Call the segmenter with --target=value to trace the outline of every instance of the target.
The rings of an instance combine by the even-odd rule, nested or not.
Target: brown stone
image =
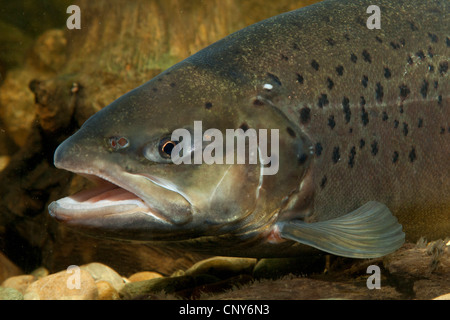
[[[155,272],[143,271],[145,272],[139,272],[132,275],[127,279],[131,282],[136,282],[154,279],[156,278],[160,278],[164,277],[160,274]]]
[[[24,295],[24,300],[96,300],[98,297],[98,290],[93,277],[87,271],[79,269],[79,285],[78,287],[74,277],[77,277],[77,271],[71,273],[64,271],[42,278],[32,283],[27,289]]]
[[[24,294],[29,285],[37,279],[34,276],[30,275],[21,275],[17,276],[11,277],[5,280],[1,285],[2,287],[15,289],[23,294]]]

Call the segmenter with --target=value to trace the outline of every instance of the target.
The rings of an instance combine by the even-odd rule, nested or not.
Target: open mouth
[[[73,220],[99,218],[107,216],[121,214],[132,214],[138,212],[150,215],[158,220],[167,221],[165,219],[151,208],[138,196],[134,193],[118,185],[94,175],[81,174],[96,184],[94,188],[82,191],[71,196],[61,199],[50,204],[49,208],[49,212],[51,216],[60,221],[69,222]]]

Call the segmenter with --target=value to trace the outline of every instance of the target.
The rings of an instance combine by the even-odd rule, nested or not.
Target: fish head
[[[58,220],[96,236],[135,241],[181,241],[196,238],[265,233],[276,219],[281,208],[287,204],[289,195],[295,193],[308,167],[310,146],[306,138],[272,105],[273,101],[264,95],[268,87],[258,81],[239,81],[222,76],[218,77],[216,73],[192,67],[170,70],[123,96],[88,119],[81,129],[59,146],[54,155],[55,166],[81,175],[97,182],[97,187],[54,202],[49,206],[50,214]],[[247,160],[238,164],[238,143],[228,149],[226,131],[240,129],[245,133],[252,129],[259,135],[261,129],[267,131],[266,146],[260,143],[256,147],[250,138],[245,141]],[[183,141],[185,147],[180,154],[186,163],[174,164],[173,156],[176,149]],[[223,133],[222,146],[211,152],[211,143],[221,140],[213,133]],[[174,131],[191,134],[192,140],[187,144],[187,138],[173,137]],[[215,163],[207,163],[207,154],[215,157]],[[257,161],[250,164],[250,147]],[[264,147],[269,158],[262,156]],[[201,134],[200,142],[195,139]]]

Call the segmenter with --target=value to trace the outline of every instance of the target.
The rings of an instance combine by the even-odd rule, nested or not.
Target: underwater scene
[[[30,0],[12,1],[0,0],[0,300],[261,300],[450,300],[450,83],[448,69],[450,57],[450,2],[446,0],[277,0],[96,0]],[[246,303],[215,310],[215,315],[274,315],[269,303]],[[180,315],[212,316],[214,310],[187,304],[171,311]]]

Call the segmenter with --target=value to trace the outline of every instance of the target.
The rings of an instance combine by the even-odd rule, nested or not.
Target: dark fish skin
[[[87,221],[69,215],[63,219],[109,237],[145,241],[151,232],[174,245],[213,254],[260,257],[297,255],[310,248],[292,241],[279,242],[278,222],[301,220],[312,223],[331,220],[345,215],[372,201],[384,204],[402,224],[407,240],[414,241],[423,236],[430,240],[450,236],[450,116],[448,75],[450,22],[449,1],[328,0],[308,7],[271,18],[237,32],[206,48],[117,100],[88,120],[81,130],[62,145],[54,156],[58,167],[80,173],[93,166],[96,175],[123,177],[128,173],[160,175],[190,195],[202,209],[188,208],[175,218],[180,220],[177,226],[165,224],[158,229],[151,220],[147,231],[140,222],[123,215]],[[256,176],[236,174],[233,184],[236,193],[210,206],[201,194],[215,187],[214,173],[223,169],[204,165],[199,169],[155,165],[144,158],[140,149],[161,133],[199,121],[218,129],[245,127],[280,127],[281,139],[280,172],[275,176],[266,178],[257,199],[250,198],[259,182]],[[168,216],[176,210],[177,195],[155,188],[149,194]],[[106,150],[104,139],[113,136],[126,136],[134,145],[121,153]],[[370,15],[366,10],[372,4],[381,8],[381,30],[369,30],[365,24]],[[50,211],[58,218],[57,204],[53,204]],[[186,209],[181,199],[177,206]],[[138,190],[145,192],[142,182]]]
[[[316,152],[312,162],[313,196],[309,205],[312,215],[306,221],[320,221],[343,215],[371,200],[386,204],[404,227],[408,240],[414,241],[423,235],[429,239],[442,238],[450,235],[450,111],[449,100],[450,84],[448,76],[450,22],[449,1],[340,1],[330,0],[273,18],[245,29],[223,40],[189,59],[192,64],[241,80],[252,74],[259,85],[261,79],[275,86],[270,98],[277,107],[310,138]],[[381,10],[381,30],[369,30],[365,24],[369,16],[365,10],[371,5],[378,5]]]

